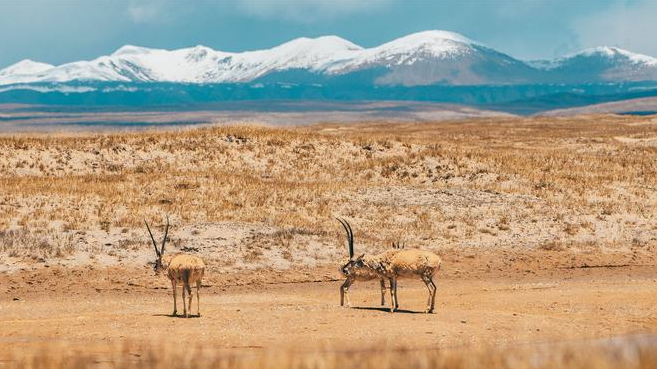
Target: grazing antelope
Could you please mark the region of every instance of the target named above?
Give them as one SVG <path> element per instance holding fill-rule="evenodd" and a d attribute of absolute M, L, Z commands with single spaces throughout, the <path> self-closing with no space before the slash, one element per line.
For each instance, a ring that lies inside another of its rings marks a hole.
<path fill-rule="evenodd" d="M 157 258 L 155 262 L 154 269 L 156 275 L 160 275 L 162 271 L 166 271 L 172 285 L 174 304 L 173 316 L 177 316 L 177 305 L 176 286 L 178 282 L 182 283 L 182 299 L 184 312 L 184 316 L 188 318 L 191 311 L 192 299 L 191 284 L 196 284 L 197 306 L 197 314 L 200 318 L 200 305 L 199 292 L 201 285 L 201 281 L 204 275 L 205 265 L 202 259 L 196 256 L 187 254 L 180 253 L 164 255 L 169 226 L 169 219 L 167 215 L 166 220 L 167 220 L 164 235 L 161 246 L 159 250 L 155 239 L 147 222 L 144 220 L 155 250 Z M 186 306 L 185 301 L 186 291 L 188 295 L 188 306 Z"/>
<path fill-rule="evenodd" d="M 342 273 L 349 278 L 349 276 L 366 275 L 373 276 L 369 279 L 378 278 L 382 280 L 388 279 L 390 283 L 391 303 L 390 311 L 394 312 L 399 307 L 397 295 L 397 282 L 398 278 L 420 277 L 428 288 L 429 296 L 425 312 L 433 313 L 435 305 L 435 296 L 437 289 L 433 278 L 440 268 L 441 260 L 439 256 L 432 252 L 419 250 L 408 250 L 397 248 L 374 255 L 363 254 L 357 257 L 353 257 L 353 236 L 348 223 L 343 220 L 339 220 L 347 230 L 350 249 L 350 259 L 341 269 Z"/>
<path fill-rule="evenodd" d="M 347 278 L 340 288 L 340 306 L 344 306 L 344 301 L 346 296 L 347 306 L 350 306 L 350 300 L 348 295 L 348 291 L 351 285 L 356 281 L 367 281 L 375 279 L 380 279 L 381 295 L 381 306 L 385 306 L 385 300 L 386 290 L 385 279 L 380 277 L 378 274 L 366 269 L 353 269 L 348 274 L 343 266 L 340 270 L 341 274 Z M 347 234 L 347 238 L 350 256 L 348 260 L 344 260 L 343 264 L 346 266 L 354 259 L 354 244 L 353 233 L 349 224 L 343 219 L 336 218 L 343 226 Z M 393 248 L 398 248 L 394 243 Z"/>

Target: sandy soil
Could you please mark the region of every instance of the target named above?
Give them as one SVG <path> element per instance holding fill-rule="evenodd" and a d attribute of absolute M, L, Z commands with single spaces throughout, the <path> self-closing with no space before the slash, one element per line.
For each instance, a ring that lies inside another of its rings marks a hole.
<path fill-rule="evenodd" d="M 172 317 L 171 291 L 166 279 L 153 277 L 148 269 L 67 269 L 54 267 L 0 275 L 0 308 L 2 351 L 10 350 L 14 355 L 42 344 L 65 342 L 69 348 L 83 348 L 101 353 L 110 343 L 123 341 L 199 344 L 218 349 L 328 348 L 340 349 L 381 344 L 411 347 L 454 347 L 464 345 L 501 345 L 538 342 L 555 342 L 642 333 L 657 333 L 657 269 L 654 264 L 641 266 L 601 265 L 559 269 L 538 267 L 533 263 L 522 262 L 506 272 L 478 272 L 474 266 L 480 262 L 466 257 L 458 263 L 446 262 L 447 272 L 440 278 L 437 314 L 421 314 L 427 297 L 425 287 L 415 280 L 404 281 L 400 287 L 401 312 L 392 314 L 380 308 L 378 286 L 373 283 L 359 283 L 352 288 L 352 308 L 338 307 L 338 282 L 261 284 L 254 280 L 266 281 L 267 272 L 262 271 L 247 285 L 235 286 L 228 276 L 211 276 L 201 291 L 201 317 L 186 319 Z"/>

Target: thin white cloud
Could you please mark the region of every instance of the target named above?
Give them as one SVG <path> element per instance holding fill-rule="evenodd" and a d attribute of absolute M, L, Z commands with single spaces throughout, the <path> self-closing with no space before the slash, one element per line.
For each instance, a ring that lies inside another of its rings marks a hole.
<path fill-rule="evenodd" d="M 613 46 L 622 48 L 632 51 L 657 56 L 657 43 L 654 36 L 657 35 L 657 0 L 638 0 L 636 1 L 619 3 L 615 4 L 603 11 L 576 20 L 573 25 L 573 29 L 578 38 L 580 44 L 585 47 L 604 46 Z"/>
<path fill-rule="evenodd" d="M 165 21 L 169 16 L 168 2 L 157 0 L 133 0 L 128 3 L 126 10 L 127 16 L 135 23 L 157 23 Z"/>
<path fill-rule="evenodd" d="M 311 23 L 318 20 L 334 18 L 340 16 L 357 13 L 365 13 L 384 9 L 395 0 L 236 0 L 236 9 L 244 14 L 260 19 L 275 20 L 283 20 L 301 23 Z"/>

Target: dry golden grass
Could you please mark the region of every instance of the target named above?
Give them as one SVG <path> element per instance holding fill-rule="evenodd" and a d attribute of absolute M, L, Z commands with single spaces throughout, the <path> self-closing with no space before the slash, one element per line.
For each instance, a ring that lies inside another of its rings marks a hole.
<path fill-rule="evenodd" d="M 57 257 L 61 257 L 69 254 L 74 251 L 75 247 L 73 236 L 72 234 L 60 233 L 52 230 L 48 230 L 44 232 L 32 231 L 25 228 L 20 229 L 0 231 L 0 252 L 6 253 L 10 256 L 15 257 L 29 257 L 35 260 Z"/>
<path fill-rule="evenodd" d="M 489 368 L 493 369 L 514 368 L 559 369 L 563 368 L 584 369 L 643 369 L 654 368 L 657 363 L 657 346 L 654 336 L 639 336 L 596 341 L 552 344 L 519 345 L 503 348 L 457 348 L 436 350 L 387 348 L 383 345 L 375 348 L 346 351 L 321 350 L 313 352 L 288 350 L 263 352 L 258 350 L 239 353 L 205 347 L 189 347 L 124 343 L 111 345 L 98 349 L 87 347 L 79 349 L 63 344 L 35 348 L 31 354 L 15 357 L 11 355 L 0 357 L 7 368 L 129 368 L 206 368 L 239 369 L 253 368 L 330 369 L 336 368 L 385 369 L 405 368 L 420 369 L 439 368 L 460 369 Z"/>
<path fill-rule="evenodd" d="M 420 124 L 381 123 L 280 128 L 233 126 L 161 132 L 43 136 L 37 134 L 0 137 L 0 229 L 24 232 L 60 232 L 65 239 L 75 234 L 140 229 L 143 218 L 158 219 L 167 212 L 178 225 L 235 222 L 268 226 L 287 233 L 274 237 L 278 241 L 293 245 L 317 243 L 335 248 L 339 230 L 332 217 L 338 215 L 353 219 L 357 239 L 371 247 L 383 248 L 398 239 L 420 247 L 539 246 L 551 243 L 574 244 L 592 242 L 605 247 L 654 247 L 657 197 L 657 146 L 646 140 L 628 142 L 617 138 L 657 138 L 657 125 L 648 118 L 593 116 L 578 118 L 490 119 Z M 0 251 L 17 253 L 6 232 L 0 235 Z M 252 247 L 247 255 L 256 261 L 263 253 Z M 252 243 L 267 244 L 256 236 Z"/>
<path fill-rule="evenodd" d="M 563 273 L 562 268 L 586 268 L 600 266 L 653 265 L 657 242 L 657 124 L 649 118 L 593 116 L 577 118 L 489 119 L 421 124 L 378 123 L 279 128 L 246 126 L 215 127 L 177 131 L 105 134 L 19 135 L 0 137 L 0 268 L 20 262 L 59 261 L 84 252 L 83 264 L 111 258 L 141 263 L 130 281 L 114 276 L 111 281 L 127 290 L 156 284 L 150 270 L 141 267 L 153 254 L 142 227 L 144 217 L 156 222 L 166 213 L 173 219 L 170 248 L 201 254 L 208 263 L 208 281 L 215 286 L 329 279 L 337 261 L 345 255 L 344 233 L 333 217 L 346 216 L 353 225 L 359 252 L 388 249 L 392 241 L 438 251 L 445 260 L 443 275 L 487 278 L 492 271 L 498 275 L 543 272 L 543 276 Z M 653 368 L 657 363 L 654 335 L 603 341 L 490 348 L 482 347 L 431 350 L 361 347 L 356 351 L 296 351 L 222 350 L 215 347 L 173 346 L 174 340 L 158 345 L 122 341 L 100 346 L 104 341 L 54 344 L 15 353 L 0 349 L 0 366 L 34 368 L 132 367 L 305 368 Z M 38 294 L 54 289 L 70 291 L 73 285 L 48 283 L 30 277 L 28 286 Z M 90 277 L 82 282 L 95 285 L 106 277 L 91 266 L 69 270 Z M 225 273 L 243 268 L 268 268 L 265 274 Z M 53 267 L 59 276 L 69 269 Z"/>

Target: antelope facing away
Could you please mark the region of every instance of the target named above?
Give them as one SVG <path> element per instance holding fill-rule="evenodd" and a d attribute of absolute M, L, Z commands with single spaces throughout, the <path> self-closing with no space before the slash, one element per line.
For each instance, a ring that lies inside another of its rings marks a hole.
<path fill-rule="evenodd" d="M 164 236 L 161 246 L 159 250 L 155 239 L 147 222 L 144 220 L 155 250 L 156 258 L 154 269 L 156 275 L 160 275 L 162 271 L 166 271 L 168 277 L 171 281 L 174 301 L 174 308 L 173 315 L 177 316 L 177 300 L 176 287 L 178 283 L 182 284 L 182 298 L 184 315 L 187 319 L 191 313 L 192 298 L 191 287 L 192 283 L 196 285 L 197 305 L 197 314 L 200 318 L 200 305 L 199 292 L 205 268 L 205 264 L 201 258 L 196 256 L 182 253 L 170 254 L 165 255 L 165 246 L 168 234 L 169 226 L 169 219 L 167 215 Z M 186 292 L 188 296 L 188 305 L 185 304 Z"/>
<path fill-rule="evenodd" d="M 401 278 L 420 277 L 429 290 L 429 296 L 425 312 L 433 313 L 435 305 L 435 296 L 437 289 L 433 279 L 441 267 L 441 258 L 433 252 L 418 250 L 409 250 L 397 248 L 374 255 L 363 254 L 357 257 L 353 256 L 353 236 L 350 225 L 345 220 L 339 220 L 347 231 L 350 250 L 350 260 L 342 267 L 341 272 L 349 279 L 351 275 L 354 280 L 361 275 L 370 275 L 371 279 L 378 278 L 382 280 L 388 279 L 390 283 L 391 303 L 390 311 L 394 312 L 399 306 L 397 295 L 397 280 Z M 345 282 L 343 286 L 351 284 Z"/>

